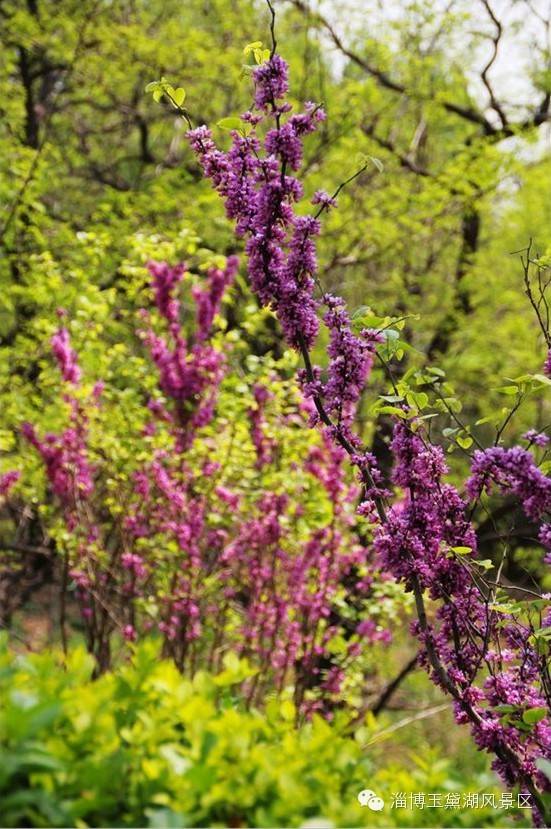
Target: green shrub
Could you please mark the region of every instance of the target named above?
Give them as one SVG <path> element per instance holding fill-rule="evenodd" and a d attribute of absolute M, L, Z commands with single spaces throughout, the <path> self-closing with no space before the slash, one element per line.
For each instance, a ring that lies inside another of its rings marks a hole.
<path fill-rule="evenodd" d="M 318 718 L 296 727 L 294 706 L 286 696 L 269 701 L 264 712 L 246 711 L 233 691 L 242 677 L 243 664 L 235 659 L 227 660 L 225 672 L 215 677 L 200 672 L 191 681 L 180 675 L 171 662 L 160 660 L 155 644 L 150 641 L 137 648 L 132 662 L 92 682 L 92 660 L 82 649 L 74 648 L 66 660 L 57 652 L 15 656 L 3 641 L 0 654 L 0 824 L 4 826 L 293 826 L 359 826 L 418 825 L 461 826 L 504 825 L 512 812 L 390 809 L 393 790 L 446 791 L 458 784 L 450 779 L 449 763 L 428 755 L 408 771 L 408 762 L 377 769 L 378 758 L 362 748 L 369 725 L 361 727 L 361 739 L 345 735 L 346 723 L 337 716 L 332 724 Z M 386 799 L 385 809 L 379 813 L 362 808 L 357 801 L 357 793 L 368 786 Z M 469 790 L 497 790 L 485 779 L 469 780 Z"/>

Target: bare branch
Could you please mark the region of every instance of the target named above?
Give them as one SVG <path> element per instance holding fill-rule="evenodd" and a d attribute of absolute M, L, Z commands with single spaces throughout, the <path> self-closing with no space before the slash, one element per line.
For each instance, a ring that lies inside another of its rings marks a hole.
<path fill-rule="evenodd" d="M 273 57 L 276 51 L 277 47 L 277 41 L 275 31 L 275 21 L 276 19 L 275 10 L 272 4 L 271 0 L 266 0 L 267 5 L 270 13 L 270 25 L 271 45 L 271 49 L 270 56 Z"/>
<path fill-rule="evenodd" d="M 365 135 L 370 138 L 382 148 L 384 148 L 395 156 L 401 166 L 422 177 L 430 177 L 433 175 L 430 172 L 416 163 L 411 156 L 411 153 L 405 154 L 401 153 L 392 142 L 377 135 L 373 125 L 362 125 L 361 128 Z"/>
<path fill-rule="evenodd" d="M 309 16 L 325 29 L 337 49 L 352 62 L 360 67 L 383 87 L 398 94 L 406 94 L 410 97 L 422 97 L 408 89 L 405 85 L 391 77 L 388 73 L 373 64 L 365 57 L 359 55 L 346 46 L 332 24 L 320 13 L 313 11 L 305 0 L 288 0 L 292 5 L 304 14 Z M 484 115 L 473 107 L 467 107 L 448 100 L 444 100 L 440 103 L 445 110 L 482 127 L 485 134 L 492 135 L 496 129 Z"/>
<path fill-rule="evenodd" d="M 29 545 L 15 542 L 6 542 L 0 541 L 0 551 L 9 551 L 18 552 L 30 555 L 35 555 L 52 556 L 52 549 L 46 547 Z"/>
<path fill-rule="evenodd" d="M 466 106 L 449 99 L 438 100 L 444 110 L 482 128 L 483 134 L 496 142 L 541 125 L 551 119 L 551 93 L 546 93 L 538 106 L 531 115 L 521 122 L 512 124 L 508 121 L 501 105 L 497 100 L 490 86 L 486 87 L 490 93 L 492 108 L 500 115 L 501 126 L 495 126 L 483 113 L 473 106 Z M 429 98 L 408 87 L 374 64 L 366 57 L 359 54 L 346 45 L 332 24 L 325 16 L 311 8 L 306 0 L 288 0 L 294 7 L 324 29 L 339 52 L 360 68 L 382 87 L 400 95 L 405 95 L 416 100 L 429 100 Z M 496 58 L 492 58 L 486 69 L 486 74 Z"/>
<path fill-rule="evenodd" d="M 485 87 L 488 92 L 492 109 L 498 114 L 503 128 L 508 127 L 508 122 L 507 117 L 500 103 L 496 97 L 492 86 L 489 80 L 489 72 L 497 57 L 500 43 L 503 33 L 503 28 L 501 23 L 495 14 L 488 0 L 480 0 L 492 22 L 495 28 L 495 35 L 491 38 L 492 48 L 490 58 L 482 70 L 481 74 L 481 78 Z"/>

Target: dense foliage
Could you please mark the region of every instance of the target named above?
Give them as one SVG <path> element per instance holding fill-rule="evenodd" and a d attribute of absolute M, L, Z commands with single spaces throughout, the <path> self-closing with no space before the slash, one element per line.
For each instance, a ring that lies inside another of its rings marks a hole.
<path fill-rule="evenodd" d="M 176 666 L 192 674 L 201 666 L 214 668 L 229 648 L 250 660 L 242 678 L 251 680 L 247 700 L 260 704 L 266 690 L 293 685 L 296 705 L 310 711 L 323 704 L 314 694 L 333 695 L 340 690 L 346 662 L 361 657 L 365 644 L 389 636 L 379 623 L 386 613 L 371 601 L 385 599 L 384 584 L 355 537 L 354 505 L 359 493 L 342 472 L 342 457 L 327 440 L 298 443 L 297 424 L 308 422 L 295 390 L 274 373 L 238 390 L 226 372 L 226 352 L 239 344 L 214 329 L 220 304 L 237 271 L 237 258 L 231 257 L 223 267 L 208 267 L 202 279 L 189 288 L 195 315 L 193 330 L 183 330 L 178 292 L 188 276 L 183 266 L 149 265 L 155 308 L 166 332 L 157 334 L 150 314 L 142 308 L 139 333 L 158 373 L 151 395 L 138 388 L 135 417 L 141 427 L 128 436 L 135 456 L 120 468 L 104 450 L 111 416 L 108 391 L 102 380 L 86 387 L 67 327 L 60 327 L 52 337 L 52 348 L 66 389 L 63 394 L 69 425 L 42 437 L 31 423 L 22 424 L 24 437 L 39 453 L 63 522 L 59 538 L 65 549 L 63 592 L 71 579 L 79 603 L 86 641 L 100 672 L 110 667 L 113 633 L 131 642 L 148 632 L 162 633 L 165 653 L 173 656 Z M 62 619 L 62 637 L 67 641 L 66 621 Z"/>
<path fill-rule="evenodd" d="M 26 685 L 35 670 L 53 674 L 34 701 L 8 694 L 5 710 L 50 707 L 39 694 L 91 697 L 89 674 L 116 727 L 102 773 L 120 761 L 135 798 L 126 808 L 111 798 L 108 777 L 92 781 L 93 804 L 82 803 L 86 768 L 76 763 L 90 729 L 69 758 L 45 733 L 51 725 L 69 730 L 72 716 L 64 704 L 39 722 L 29 750 L 7 729 L 9 823 L 213 824 L 298 824 L 311 816 L 355 824 L 370 819 L 353 800 L 368 773 L 390 800 L 390 785 L 369 764 L 357 736 L 392 704 L 409 706 L 403 683 L 421 667 L 430 678 L 413 693 L 413 708 L 443 693 L 507 786 L 530 796 L 535 822 L 548 822 L 551 728 L 549 717 L 551 490 L 548 429 L 551 347 L 548 255 L 549 157 L 537 136 L 549 118 L 548 45 L 534 36 L 525 102 L 494 87 L 491 73 L 507 28 L 489 4 L 437 13 L 431 3 L 406 4 L 391 30 L 384 20 L 345 44 L 336 24 L 300 0 L 268 7 L 244 0 L 185 3 L 7 1 L 0 10 L 2 119 L 0 369 L 3 408 L 0 418 L 0 621 L 16 650 L 60 644 L 62 651 L 18 663 L 6 654 L 6 687 Z M 251 737 L 253 786 L 232 778 L 213 806 L 202 788 L 227 767 L 217 752 L 202 783 L 196 745 L 173 732 L 187 727 L 178 696 L 203 703 L 199 738 L 226 719 Z M 167 723 L 169 754 L 155 737 L 141 768 L 138 747 L 118 730 L 122 718 Z M 327 794 L 300 746 L 342 744 Z M 132 704 L 121 689 L 155 676 L 155 648 L 176 700 L 137 695 Z M 302 756 L 293 774 L 264 767 L 275 742 Z M 486 105 L 462 66 L 486 44 L 491 50 L 479 77 Z M 171 783 L 145 785 L 158 753 L 167 761 L 150 776 L 176 775 Z M 464 826 L 498 817 L 463 811 Z M 537 4 L 529 9 L 539 30 L 550 30 Z M 190 778 L 188 795 L 175 785 L 182 773 Z M 392 817 L 419 825 L 419 812 Z M 80 641 L 94 658 L 93 668 L 80 654 Z M 134 667 L 123 667 L 138 646 Z"/>
<path fill-rule="evenodd" d="M 297 730 L 294 725 L 295 707 L 289 698 L 271 701 L 264 715 L 246 711 L 237 689 L 241 681 L 239 666 L 228 663 L 223 673 L 214 676 L 201 671 L 192 681 L 183 678 L 170 662 L 160 661 L 154 647 L 139 646 L 133 662 L 91 683 L 92 662 L 82 649 L 74 649 L 68 662 L 58 653 L 15 658 L 2 646 L 0 660 L 3 707 L 0 717 L 3 760 L 0 772 L 0 820 L 4 826 L 38 825 L 67 826 L 71 825 L 176 827 L 224 825 L 235 826 L 363 825 L 365 818 L 356 796 L 368 783 L 390 802 L 393 791 L 477 792 L 495 793 L 495 786 L 482 772 L 463 780 L 450 762 L 434 758 L 428 745 L 419 751 L 409 773 L 397 759 L 379 769 L 382 750 L 375 744 L 366 750 L 362 744 L 376 735 L 377 727 L 364 728 L 357 741 L 346 735 L 345 720 L 331 726 L 319 715 Z M 465 809 L 458 825 L 456 809 L 417 812 L 407 807 L 391 814 L 396 826 L 529 825 L 522 810 L 497 811 L 489 807 Z M 370 815 L 370 826 L 388 826 L 388 813 Z"/>

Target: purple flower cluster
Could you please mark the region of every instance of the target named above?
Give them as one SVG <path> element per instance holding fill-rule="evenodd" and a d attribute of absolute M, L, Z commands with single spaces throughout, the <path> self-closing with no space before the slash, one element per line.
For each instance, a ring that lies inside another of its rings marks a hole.
<path fill-rule="evenodd" d="M 174 295 L 174 291 L 177 289 L 183 278 L 185 271 L 185 267 L 182 263 L 171 268 L 166 262 L 160 263 L 154 262 L 150 262 L 148 266 L 149 271 L 152 278 L 152 285 L 154 297 L 154 302 L 160 313 L 169 323 L 179 325 L 180 303 Z"/>
<path fill-rule="evenodd" d="M 196 340 L 202 342 L 210 336 L 215 315 L 218 313 L 222 299 L 226 291 L 232 284 L 237 274 L 239 263 L 238 256 L 229 256 L 225 268 L 210 268 L 207 275 L 208 283 L 206 287 L 192 286 L 192 293 L 196 306 Z"/>
<path fill-rule="evenodd" d="M 540 432 L 534 429 L 529 429 L 526 433 L 522 435 L 523 439 L 536 446 L 540 447 L 544 447 L 549 443 L 550 439 L 548 435 L 543 432 Z"/>
<path fill-rule="evenodd" d="M 267 435 L 264 413 L 264 409 L 266 404 L 273 396 L 269 390 L 261 384 L 255 384 L 253 388 L 253 394 L 255 402 L 255 406 L 248 408 L 248 414 L 252 440 L 257 454 L 256 467 L 260 469 L 273 460 L 274 453 L 276 449 L 276 442 Z"/>
<path fill-rule="evenodd" d="M 538 536 L 538 539 L 542 545 L 545 551 L 544 559 L 544 563 L 551 564 L 551 524 L 545 523 L 541 525 Z"/>
<path fill-rule="evenodd" d="M 23 436 L 40 452 L 46 468 L 46 474 L 53 492 L 67 507 L 74 509 L 79 501 L 88 497 L 94 488 L 92 470 L 88 460 L 86 448 L 86 426 L 78 411 L 73 410 L 74 425 L 59 434 L 49 432 L 41 441 L 31 423 L 24 423 L 22 427 Z"/>
<path fill-rule="evenodd" d="M 551 551 L 551 524 L 542 524 L 539 533 L 539 539 L 542 545 L 546 550 Z"/>
<path fill-rule="evenodd" d="M 64 394 L 64 400 L 70 407 L 70 425 L 58 433 L 49 432 L 41 439 L 32 423 L 22 423 L 21 433 L 39 453 L 43 461 L 49 486 L 61 505 L 66 526 L 73 536 L 78 566 L 74 565 L 71 575 L 76 584 L 76 594 L 88 633 L 89 648 L 94 649 L 92 628 L 105 624 L 106 619 L 99 616 L 94 609 L 93 593 L 99 582 L 107 583 L 108 576 L 96 560 L 94 552 L 101 533 L 93 514 L 92 505 L 95 488 L 94 478 L 97 470 L 94 464 L 90 461 L 88 443 L 89 419 L 86 409 L 81 400 L 72 394 Z M 81 377 L 76 351 L 72 349 L 67 329 L 61 328 L 51 340 L 52 349 L 63 379 L 77 386 Z M 100 383 L 94 386 L 90 398 L 91 406 L 98 407 L 104 384 Z"/>
<path fill-rule="evenodd" d="M 470 477 L 466 484 L 467 495 L 473 500 L 478 499 L 483 491 L 489 491 L 496 486 L 500 491 L 513 494 L 518 498 L 527 516 L 537 521 L 545 513 L 551 512 L 551 478 L 543 474 L 536 464 L 531 453 L 519 446 L 508 449 L 501 447 L 491 447 L 485 450 L 478 450 L 474 453 Z"/>
<path fill-rule="evenodd" d="M 292 205 L 302 196 L 302 187 L 297 179 L 286 174 L 288 170 L 296 170 L 302 162 L 302 138 L 314 129 L 325 116 L 322 109 L 308 102 L 303 113 L 292 115 L 283 124 L 280 119 L 289 109 L 288 105 L 279 106 L 277 102 L 287 91 L 287 64 L 276 55 L 255 70 L 255 105 L 262 113 L 261 117 L 275 119 L 275 127 L 267 131 L 263 146 L 255 132 L 259 117 L 247 112 L 242 119 L 251 126 L 251 133 L 245 136 L 238 131 L 232 131 L 232 146 L 226 154 L 218 150 L 208 129 L 200 127 L 188 133 L 190 144 L 198 155 L 204 171 L 224 199 L 228 216 L 236 221 L 237 233 L 247 237 L 246 248 L 252 285 L 263 304 L 273 307 L 289 341 L 295 348 L 313 343 L 318 331 L 317 304 L 313 297 L 314 277 L 317 267 L 313 238 L 319 233 L 319 224 L 313 216 L 296 216 Z"/>
<path fill-rule="evenodd" d="M 356 411 L 356 406 L 372 367 L 376 345 L 384 339 L 379 333 L 365 330 L 358 337 L 351 329 L 351 322 L 343 299 L 325 294 L 324 301 L 328 309 L 323 318 L 330 332 L 330 339 L 328 348 L 329 364 L 327 380 L 323 387 L 323 396 L 327 412 L 336 413 L 338 423 L 352 421 Z"/>
<path fill-rule="evenodd" d="M 530 630 L 519 622 L 502 627 L 499 614 L 489 608 L 464 559 L 476 567 L 477 537 L 466 513 L 466 506 L 456 489 L 440 480 L 447 471 L 442 450 L 428 444 L 420 430 L 414 432 L 407 423 L 400 422 L 395 426 L 392 448 L 395 460 L 393 481 L 404 490 L 404 499 L 389 510 L 386 523 L 377 530 L 375 545 L 382 566 L 410 590 L 420 588 L 438 602 L 434 621 L 415 622 L 412 629 L 422 644 L 421 658 L 435 682 L 449 692 L 454 689 L 456 719 L 461 723 L 469 721 L 478 746 L 497 755 L 494 766 L 509 786 L 519 783 L 519 772 L 545 786 L 544 777 L 537 772 L 535 760 L 551 751 L 551 719 L 545 716 L 533 729 L 519 728 L 525 708 L 547 708 L 542 682 L 542 657 L 529 639 Z M 499 708 L 505 704 L 512 707 L 510 717 L 503 721 Z M 482 665 L 489 675 L 482 685 L 475 685 Z M 430 654 L 435 653 L 443 670 L 437 670 Z M 498 643 L 499 650 L 488 650 L 488 642 Z"/>
<path fill-rule="evenodd" d="M 337 206 L 337 202 L 335 198 L 331 196 L 326 191 L 322 190 L 317 190 L 311 200 L 312 205 L 320 205 L 322 208 L 327 209 Z"/>
<path fill-rule="evenodd" d="M 225 268 L 211 268 L 207 273 L 207 283 L 204 288 L 197 285 L 192 286 L 192 295 L 196 305 L 196 330 L 192 339 L 185 336 L 180 325 L 180 303 L 175 293 L 184 277 L 185 269 L 182 264 L 172 268 L 165 263 L 150 263 L 154 301 L 159 312 L 168 324 L 170 340 L 148 328 L 142 335 L 159 372 L 159 386 L 166 396 L 177 402 L 176 419 L 181 431 L 181 438 L 185 444 L 188 428 L 205 426 L 212 418 L 216 401 L 217 388 L 224 374 L 225 359 L 223 354 L 208 342 L 213 332 L 213 323 L 224 294 L 235 278 L 238 266 L 238 258 L 233 256 L 228 258 Z"/>
<path fill-rule="evenodd" d="M 52 336 L 51 341 L 52 350 L 56 359 L 64 380 L 78 385 L 81 377 L 81 373 L 76 352 L 71 348 L 69 332 L 66 328 L 62 327 Z"/>
<path fill-rule="evenodd" d="M 377 530 L 375 546 L 382 567 L 389 570 L 395 578 L 405 583 L 408 589 L 412 589 L 414 579 L 435 598 L 444 598 L 464 591 L 468 582 L 468 575 L 449 553 L 450 549 L 461 546 L 476 551 L 476 535 L 466 515 L 466 507 L 455 488 L 442 482 L 442 477 L 447 471 L 442 450 L 426 442 L 421 432 L 413 432 L 409 424 L 399 421 L 394 428 L 394 435 L 391 447 L 395 463 L 392 481 L 404 490 L 404 499 L 398 502 L 389 510 L 386 523 Z"/>
<path fill-rule="evenodd" d="M 16 470 L 11 470 L 5 473 L 0 474 L 0 496 L 6 496 L 15 484 L 20 479 L 21 473 Z"/>
<path fill-rule="evenodd" d="M 270 60 L 256 68 L 254 72 L 255 94 L 255 106 L 262 111 L 274 106 L 276 101 L 284 97 L 288 91 L 289 87 L 288 82 L 288 65 L 279 55 L 275 54 Z"/>
<path fill-rule="evenodd" d="M 88 458 L 87 445 L 87 419 L 82 409 L 75 401 L 71 401 L 71 417 L 72 425 L 58 434 L 48 432 L 41 441 L 31 423 L 22 424 L 22 434 L 39 452 L 45 465 L 47 478 L 53 492 L 59 499 L 64 507 L 68 523 L 73 529 L 78 523 L 79 504 L 90 496 L 93 490 L 93 468 Z"/>

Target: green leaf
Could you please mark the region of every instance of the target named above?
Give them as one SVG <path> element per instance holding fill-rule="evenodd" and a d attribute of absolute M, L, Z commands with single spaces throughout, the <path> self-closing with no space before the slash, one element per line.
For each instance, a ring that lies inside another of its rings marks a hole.
<path fill-rule="evenodd" d="M 534 708 L 530 708 L 523 712 L 522 718 L 525 723 L 531 725 L 538 723 L 546 717 L 548 713 L 547 709 L 544 707 L 536 707 Z"/>
<path fill-rule="evenodd" d="M 260 65 L 269 59 L 270 55 L 270 50 L 266 49 L 257 48 L 253 50 L 253 54 L 256 64 Z"/>
<path fill-rule="evenodd" d="M 296 714 L 296 710 L 295 706 L 291 700 L 283 700 L 280 707 L 280 712 L 282 717 L 285 721 L 290 722 L 294 721 Z"/>
<path fill-rule="evenodd" d="M 384 166 L 382 161 L 376 157 L 370 155 L 366 157 L 369 159 L 379 172 L 383 172 L 384 170 Z"/>
<path fill-rule="evenodd" d="M 428 395 L 424 392 L 418 392 L 414 394 L 415 401 L 417 405 L 420 410 L 424 409 L 429 403 L 429 399 Z"/>
<path fill-rule="evenodd" d="M 517 394 L 519 390 L 517 386 L 507 385 L 509 386 L 503 386 L 496 388 L 498 392 L 505 395 L 512 396 Z"/>
<path fill-rule="evenodd" d="M 184 89 L 180 87 L 175 89 L 172 95 L 173 101 L 178 107 L 182 106 L 184 102 L 186 97 L 186 93 Z"/>
<path fill-rule="evenodd" d="M 459 432 L 459 428 L 457 427 L 453 428 L 449 427 L 445 427 L 442 431 L 443 436 L 449 438 L 453 437 L 454 436 Z"/>
<path fill-rule="evenodd" d="M 408 392 L 406 395 L 406 399 L 409 405 L 417 408 L 421 411 L 426 407 L 429 401 L 428 395 L 424 392 Z"/>
<path fill-rule="evenodd" d="M 217 126 L 222 129 L 229 130 L 239 130 L 243 128 L 244 124 L 239 117 L 234 116 L 232 117 L 227 117 L 222 119 L 217 122 Z"/>
<path fill-rule="evenodd" d="M 385 414 L 389 414 L 404 419 L 408 419 L 408 414 L 403 410 L 393 406 L 385 405 L 378 408 L 378 412 Z"/>
<path fill-rule="evenodd" d="M 364 153 L 358 153 L 355 157 L 355 161 L 357 166 L 363 169 L 367 168 L 371 162 L 380 173 L 384 170 L 384 166 L 381 160 L 368 154 Z"/>
<path fill-rule="evenodd" d="M 379 399 L 383 400 L 389 403 L 394 403 L 403 401 L 404 399 L 402 395 L 381 395 L 380 394 Z"/>
<path fill-rule="evenodd" d="M 243 50 L 243 55 L 247 55 L 251 53 L 256 49 L 257 49 L 261 48 L 263 44 L 262 41 L 255 41 L 246 45 Z"/>
<path fill-rule="evenodd" d="M 510 615 L 518 611 L 518 606 L 513 602 L 501 602 L 499 603 L 494 603 L 489 605 L 489 609 L 499 613 Z"/>

